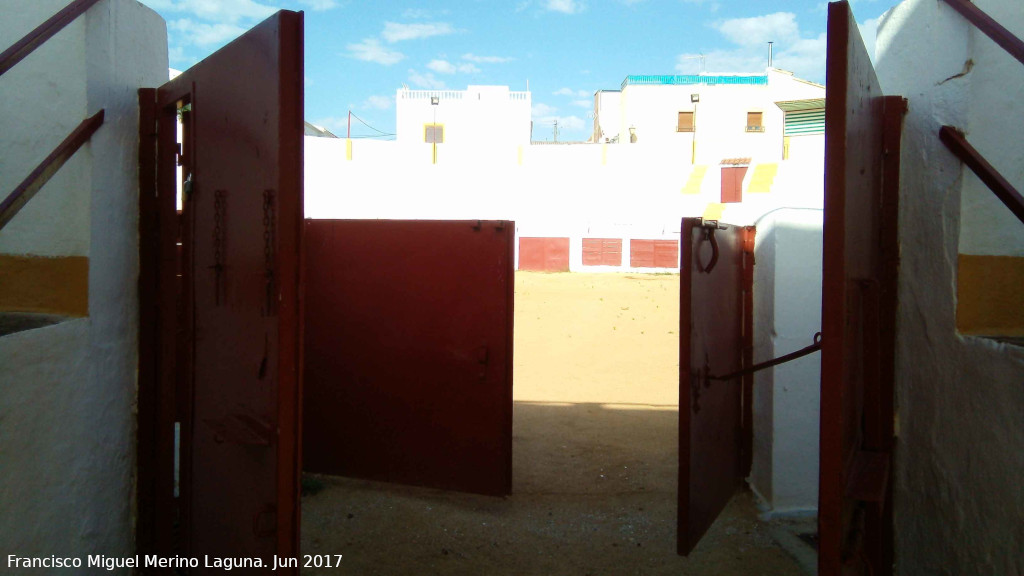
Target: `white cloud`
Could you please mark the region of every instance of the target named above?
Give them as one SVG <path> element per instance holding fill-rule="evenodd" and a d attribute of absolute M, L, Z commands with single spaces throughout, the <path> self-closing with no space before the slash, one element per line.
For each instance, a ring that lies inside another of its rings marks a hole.
<path fill-rule="evenodd" d="M 336 135 L 343 137 L 345 136 L 348 124 L 348 116 L 343 117 L 323 117 L 310 121 L 316 126 L 326 128 Z"/>
<path fill-rule="evenodd" d="M 814 37 L 803 37 L 793 13 L 780 12 L 751 18 L 739 18 L 722 21 L 712 26 L 738 47 L 733 49 L 720 49 L 704 53 L 707 73 L 763 73 L 768 63 L 768 41 L 774 41 L 774 66 L 794 72 L 797 77 L 820 82 L 824 81 L 826 38 L 824 33 Z M 679 54 L 675 68 L 678 73 L 695 74 L 700 72 L 699 54 Z"/>
<path fill-rule="evenodd" d="M 564 87 L 552 93 L 555 95 L 560 95 L 573 97 L 578 98 L 586 98 L 593 95 L 591 91 L 585 90 L 574 90 Z"/>
<path fill-rule="evenodd" d="M 574 139 L 569 133 L 583 131 L 586 124 L 583 119 L 575 115 L 560 115 L 557 108 L 537 101 L 532 105 L 531 116 L 534 123 L 534 138 L 538 140 L 550 139 L 553 135 L 553 125 L 557 120 L 561 140 Z"/>
<path fill-rule="evenodd" d="M 738 45 L 749 46 L 764 44 L 772 40 L 780 44 L 797 40 L 800 36 L 795 14 L 786 12 L 779 12 L 766 15 L 748 18 L 738 18 L 726 20 L 714 26 L 718 30 L 729 40 Z"/>
<path fill-rule="evenodd" d="M 468 63 L 464 63 L 454 64 L 445 60 L 434 59 L 427 64 L 427 68 L 433 71 L 441 74 L 470 73 L 477 73 L 481 71 L 474 64 Z"/>
<path fill-rule="evenodd" d="M 881 17 L 869 19 L 858 24 L 861 37 L 872 61 L 875 61 L 875 45 L 877 29 Z"/>
<path fill-rule="evenodd" d="M 427 68 L 435 72 L 443 74 L 453 74 L 457 71 L 456 66 L 444 60 L 435 60 L 430 61 L 427 65 Z"/>
<path fill-rule="evenodd" d="M 389 96 L 383 96 L 373 95 L 368 98 L 362 103 L 361 108 L 365 108 L 381 110 L 385 110 L 391 108 L 393 104 L 393 97 Z"/>
<path fill-rule="evenodd" d="M 550 11 L 560 12 L 566 14 L 574 14 L 582 11 L 585 5 L 579 0 L 546 0 L 545 4 L 545 8 Z"/>
<path fill-rule="evenodd" d="M 383 46 L 379 40 L 375 38 L 367 38 L 360 43 L 347 44 L 348 56 L 357 59 L 387 65 L 391 65 L 401 61 L 405 56 L 401 53 Z"/>
<path fill-rule="evenodd" d="M 420 73 L 415 70 L 411 69 L 409 71 L 409 81 L 414 87 L 428 89 L 442 89 L 446 87 L 444 80 L 437 79 L 432 73 Z"/>
<path fill-rule="evenodd" d="M 462 56 L 462 59 L 472 62 L 479 63 L 505 63 L 515 60 L 511 57 L 487 56 L 479 56 L 471 53 L 467 53 Z"/>
<path fill-rule="evenodd" d="M 402 17 L 406 19 L 425 19 L 430 17 L 430 12 L 425 9 L 418 9 L 410 8 L 403 11 Z"/>
<path fill-rule="evenodd" d="M 392 22 L 385 22 L 385 27 L 382 33 L 383 39 L 390 43 L 408 40 L 426 38 L 435 36 L 448 35 L 454 33 L 455 29 L 449 23 L 424 23 L 404 24 Z"/>
<path fill-rule="evenodd" d="M 158 9 L 187 13 L 204 20 L 234 23 L 244 19 L 253 19 L 262 20 L 276 12 L 277 8 L 250 0 L 178 0 L 173 2 L 169 0 L 148 0 L 147 4 Z"/>
<path fill-rule="evenodd" d="M 557 108 L 538 102 L 531 105 L 531 116 L 535 119 L 539 117 L 552 116 L 557 112 Z"/>
<path fill-rule="evenodd" d="M 299 0 L 299 3 L 315 11 L 323 11 L 335 8 L 340 4 L 335 0 Z"/>
<path fill-rule="evenodd" d="M 168 25 L 170 29 L 181 34 L 183 43 L 201 46 L 208 46 L 224 43 L 243 34 L 245 29 L 235 24 L 221 23 L 212 24 L 195 22 L 187 18 L 173 21 Z"/>
<path fill-rule="evenodd" d="M 583 108 L 591 108 L 594 106 L 594 102 L 590 100 L 581 99 L 571 101 L 572 105 Z"/>

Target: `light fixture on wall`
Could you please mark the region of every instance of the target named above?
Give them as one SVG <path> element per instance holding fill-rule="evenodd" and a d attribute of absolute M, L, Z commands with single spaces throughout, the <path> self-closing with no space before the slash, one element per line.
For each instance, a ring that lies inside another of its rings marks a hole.
<path fill-rule="evenodd" d="M 700 98 L 700 96 L 698 93 L 694 93 L 690 95 L 691 101 L 691 103 L 698 103 Z"/>
<path fill-rule="evenodd" d="M 430 101 L 431 101 L 431 105 L 438 105 L 439 103 L 439 97 L 437 96 L 431 96 Z"/>

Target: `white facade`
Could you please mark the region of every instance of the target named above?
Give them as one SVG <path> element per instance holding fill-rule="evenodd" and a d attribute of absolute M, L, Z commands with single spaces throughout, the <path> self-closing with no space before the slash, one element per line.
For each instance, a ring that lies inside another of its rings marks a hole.
<path fill-rule="evenodd" d="M 613 143 L 618 142 L 620 134 L 620 110 L 621 92 L 617 90 L 598 90 L 595 94 L 595 105 L 593 114 L 594 124 L 594 130 L 590 141 L 594 143 Z"/>
<path fill-rule="evenodd" d="M 818 489 L 820 387 L 820 355 L 812 355 L 757 372 L 754 377 L 753 394 L 754 451 L 749 483 L 765 508 L 765 516 L 813 516 L 817 511 Z M 811 344 L 815 333 L 821 331 L 821 307 L 823 240 L 823 209 L 785 209 L 770 212 L 758 220 L 755 238 L 754 297 L 754 362 L 758 363 L 793 352 Z"/>
<path fill-rule="evenodd" d="M 763 75 L 740 76 L 707 74 L 686 76 L 628 76 L 622 83 L 618 132 L 620 144 L 666 147 L 676 150 L 680 159 L 698 164 L 715 164 L 727 158 L 749 158 L 756 162 L 776 162 L 783 159 L 785 143 L 783 137 L 785 115 L 778 103 L 801 100 L 821 100 L 820 107 L 824 109 L 825 87 L 796 78 L 789 72 L 771 68 Z M 823 136 L 810 137 L 818 144 L 805 152 L 802 140 L 798 145 L 802 154 L 823 156 Z M 692 114 L 692 130 L 679 131 L 679 113 Z M 761 131 L 748 124 L 748 114 L 761 114 Z"/>
<path fill-rule="evenodd" d="M 435 124 L 443 127 L 443 146 L 448 144 L 493 145 L 501 144 L 510 145 L 529 144 L 531 128 L 531 96 L 529 91 L 510 91 L 507 86 L 470 86 L 465 90 L 419 90 L 399 89 L 396 95 L 396 141 L 402 144 L 427 144 L 425 136 L 426 128 Z"/>
<path fill-rule="evenodd" d="M 938 139 L 939 127 L 950 124 L 965 131 L 968 139 L 1017 189 L 1024 189 L 1024 145 L 1023 66 L 945 3 L 931 0 L 907 0 L 881 18 L 876 45 L 876 68 L 884 92 L 909 98 L 909 111 L 905 117 L 901 161 L 899 239 L 901 256 L 898 292 L 896 371 L 897 436 L 894 471 L 895 552 L 899 574 L 1024 574 L 1024 483 L 1024 347 L 966 334 L 958 325 L 964 303 L 962 290 L 971 284 L 994 292 L 987 298 L 1008 297 L 994 311 L 1003 318 L 1020 318 L 1024 228 Z M 975 4 L 1018 37 L 1024 37 L 1024 11 L 1019 0 L 975 0 Z M 979 271 L 964 266 L 979 257 L 987 264 Z"/>
<path fill-rule="evenodd" d="M 9 192 L 83 119 L 104 108 L 106 120 L 96 133 L 0 233 L 0 268 L 16 258 L 29 264 L 15 275 L 37 265 L 88 257 L 87 316 L 0 337 L 0 542 L 19 557 L 79 557 L 94 553 L 123 558 L 133 553 L 135 461 L 135 415 L 138 351 L 138 88 L 166 83 L 168 61 L 165 23 L 155 12 L 133 0 L 102 0 L 0 78 L 0 99 L 7 109 L 0 117 L 0 191 Z M 2 50 L 68 5 L 67 0 L 20 2 L 0 19 Z M 43 293 L 70 289 L 60 283 L 44 282 L 34 288 Z M 3 294 L 12 282 L 0 280 Z M 0 277 L 12 271 L 0 269 Z"/>

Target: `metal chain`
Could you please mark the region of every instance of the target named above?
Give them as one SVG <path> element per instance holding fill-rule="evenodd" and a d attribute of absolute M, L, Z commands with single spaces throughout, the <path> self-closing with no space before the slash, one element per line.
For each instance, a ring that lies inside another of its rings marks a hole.
<path fill-rule="evenodd" d="M 214 224 L 213 235 L 214 257 L 215 283 L 215 304 L 221 305 L 222 279 L 222 273 L 224 268 L 223 255 L 223 246 L 224 242 L 223 225 L 225 213 L 225 190 L 216 190 L 214 198 Z"/>
<path fill-rule="evenodd" d="M 273 314 L 274 306 L 273 290 L 274 286 L 273 238 L 273 234 L 275 222 L 274 205 L 274 191 L 268 189 L 264 191 L 263 200 L 263 208 L 264 216 L 263 220 L 264 230 L 264 243 L 266 298 L 265 315 L 269 316 Z"/>

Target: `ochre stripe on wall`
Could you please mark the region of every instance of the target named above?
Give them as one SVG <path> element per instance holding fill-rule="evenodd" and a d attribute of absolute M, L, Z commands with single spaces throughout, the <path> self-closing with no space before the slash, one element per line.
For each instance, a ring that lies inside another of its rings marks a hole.
<path fill-rule="evenodd" d="M 88 315 L 88 284 L 89 258 L 81 256 L 59 257 L 47 257 L 0 255 L 0 312 L 31 312 L 83 317 Z"/>
<path fill-rule="evenodd" d="M 973 255 L 960 254 L 959 261 L 957 300 L 957 328 L 963 334 L 986 336 L 1024 337 L 1024 303 L 1021 290 L 1024 285 L 1024 257 Z"/>

